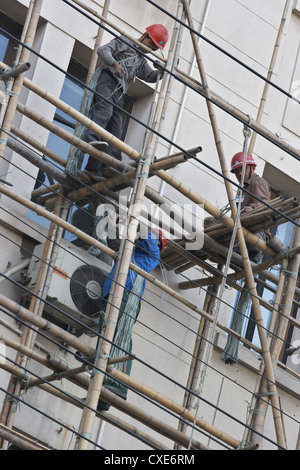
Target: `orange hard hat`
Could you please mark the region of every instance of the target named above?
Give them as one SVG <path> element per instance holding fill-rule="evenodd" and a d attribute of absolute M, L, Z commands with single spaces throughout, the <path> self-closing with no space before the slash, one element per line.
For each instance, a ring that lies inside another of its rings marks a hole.
<path fill-rule="evenodd" d="M 168 40 L 168 32 L 166 28 L 163 25 L 159 24 L 155 24 L 146 28 L 146 30 L 149 35 L 151 39 L 156 45 L 156 46 L 162 50 L 166 44 Z"/>
<path fill-rule="evenodd" d="M 230 170 L 233 174 L 235 171 L 235 170 L 243 165 L 244 153 L 242 152 L 238 152 L 232 157 L 231 164 L 231 170 Z M 246 161 L 246 165 L 252 165 L 255 167 L 257 166 L 252 156 L 248 152 L 247 154 Z"/>
<path fill-rule="evenodd" d="M 161 242 L 160 252 L 164 249 L 167 243 L 167 239 L 165 237 L 163 233 L 160 229 L 153 229 L 153 231 L 158 233 L 158 236 Z"/>

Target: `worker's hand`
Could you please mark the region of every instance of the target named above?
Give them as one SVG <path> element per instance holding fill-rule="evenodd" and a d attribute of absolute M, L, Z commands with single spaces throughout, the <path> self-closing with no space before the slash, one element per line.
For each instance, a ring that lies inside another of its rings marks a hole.
<path fill-rule="evenodd" d="M 119 78 L 123 78 L 125 74 L 125 70 L 123 68 L 118 62 L 114 62 L 113 66 L 115 71 L 115 73 Z"/>
<path fill-rule="evenodd" d="M 241 212 L 243 212 L 243 214 L 246 213 L 251 212 L 253 209 L 253 207 L 249 205 L 250 206 L 244 206 L 244 207 Z"/>

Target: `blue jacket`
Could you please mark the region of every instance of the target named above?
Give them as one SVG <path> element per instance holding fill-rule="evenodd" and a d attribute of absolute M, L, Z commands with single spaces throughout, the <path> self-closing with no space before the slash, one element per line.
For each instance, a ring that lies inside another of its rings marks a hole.
<path fill-rule="evenodd" d="M 139 239 L 133 251 L 131 261 L 145 271 L 148 272 L 152 271 L 159 264 L 160 256 L 160 250 L 159 250 L 157 237 L 150 232 L 147 239 Z M 107 297 L 110 291 L 112 282 L 114 275 L 116 264 L 115 263 L 109 275 L 104 284 L 102 293 L 103 297 Z M 129 269 L 125 285 L 125 291 L 130 291 L 136 278 L 137 273 L 130 269 Z M 146 280 L 144 278 L 141 294 L 141 298 L 144 292 L 146 284 Z"/>

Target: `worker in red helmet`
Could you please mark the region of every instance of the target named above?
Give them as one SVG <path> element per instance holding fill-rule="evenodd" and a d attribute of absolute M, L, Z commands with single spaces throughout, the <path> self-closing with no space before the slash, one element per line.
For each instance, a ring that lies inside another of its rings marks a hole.
<path fill-rule="evenodd" d="M 252 156 L 248 152 L 246 155 L 246 164 L 245 169 L 244 180 L 242 183 L 242 176 L 244 153 L 242 152 L 238 152 L 231 158 L 231 167 L 230 171 L 235 175 L 239 183 L 242 184 L 247 191 L 242 193 L 241 210 L 241 216 L 252 211 L 264 202 L 269 203 L 271 196 L 271 191 L 269 183 L 266 180 L 255 173 L 256 166 L 257 166 Z M 256 262 L 260 261 L 261 255 L 260 251 L 253 247 L 248 247 L 249 257 L 252 261 Z M 212 217 L 209 217 L 204 220 L 204 228 L 208 228 L 218 223 L 216 219 Z M 267 240 L 271 237 L 269 230 L 261 233 L 255 233 L 259 237 Z"/>
<path fill-rule="evenodd" d="M 97 52 L 103 64 L 94 74 L 89 85 L 95 91 L 89 114 L 90 119 L 120 140 L 122 131 L 122 109 L 124 101 L 124 96 L 129 86 L 136 77 L 146 82 L 153 83 L 162 78 L 162 67 L 157 60 L 153 69 L 143 55 L 150 51 L 163 50 L 168 40 L 168 31 L 162 24 L 154 24 L 149 26 L 138 40 L 139 45 L 122 35 L 112 40 L 107 44 L 98 48 Z M 111 155 L 114 147 L 102 140 L 100 136 L 88 128 L 85 133 L 84 140 L 99 149 Z M 95 180 L 101 180 L 105 175 L 105 165 L 90 156 L 84 170 Z M 117 149 L 113 154 L 121 160 Z"/>
<path fill-rule="evenodd" d="M 261 204 L 262 201 L 269 203 L 271 196 L 271 190 L 269 184 L 266 180 L 255 173 L 256 166 L 257 166 L 252 156 L 247 153 L 246 158 L 245 174 L 244 176 L 243 187 L 247 189 L 247 193 L 243 193 L 241 206 L 242 210 L 242 213 L 249 212 Z M 238 152 L 232 157 L 231 164 L 231 173 L 234 173 L 239 183 L 242 183 L 242 178 L 243 162 L 244 156 L 243 152 Z M 254 197 L 255 195 L 259 200 Z"/>

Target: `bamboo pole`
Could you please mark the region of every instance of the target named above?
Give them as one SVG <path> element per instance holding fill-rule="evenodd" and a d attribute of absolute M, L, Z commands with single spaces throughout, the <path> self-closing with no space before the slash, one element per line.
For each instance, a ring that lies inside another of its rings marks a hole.
<path fill-rule="evenodd" d="M 34 441 L 21 433 L 11 429 L 7 427 L 2 424 L 0 424 L 0 437 L 4 440 L 12 443 L 24 450 L 35 450 L 33 451 L 40 450 L 50 450 L 50 449 Z"/>
<path fill-rule="evenodd" d="M 10 80 L 10 82 L 7 86 L 11 89 L 10 97 L 6 108 L 1 130 L 0 135 L 0 163 L 2 160 L 6 146 L 7 140 L 7 135 L 10 131 L 15 114 L 20 92 L 22 88 L 24 78 L 22 73 L 14 79 Z M 35 36 L 38 24 L 40 12 L 43 0 L 36 0 L 34 4 L 30 3 L 28 10 L 25 23 L 22 34 L 27 44 L 32 46 Z M 11 403 L 4 403 L 1 412 L 0 421 L 2 424 L 6 423 L 11 409 Z M 30 51 L 23 47 L 17 54 L 16 59 L 23 63 L 28 63 L 29 61 Z M 18 385 L 14 383 L 10 383 L 9 387 L 13 389 Z M 2 447 L 7 445 L 2 443 Z"/>
<path fill-rule="evenodd" d="M 253 309 L 258 330 L 262 351 L 262 355 L 266 365 L 265 370 L 266 375 L 269 380 L 268 384 L 270 392 L 274 393 L 271 400 L 274 424 L 276 432 L 277 441 L 281 448 L 285 446 L 284 436 L 280 414 L 280 409 L 270 351 L 269 350 L 263 319 L 257 297 L 256 289 L 249 259 L 244 235 L 240 221 L 237 219 L 237 235 L 241 252 L 243 258 L 247 281 L 252 300 Z M 198 66 L 207 99 L 206 101 L 209 114 L 211 121 L 216 145 L 222 170 L 225 177 L 230 177 L 226 166 L 224 153 L 219 132 L 216 118 L 212 104 L 210 100 L 211 97 L 198 45 L 194 34 L 191 31 L 191 35 L 197 59 Z M 237 217 L 237 210 L 235 204 L 235 199 L 230 185 L 228 179 L 224 179 L 232 214 L 235 221 Z M 183 0 L 186 15 L 190 27 L 193 27 L 188 0 Z"/>
<path fill-rule="evenodd" d="M 197 336 L 195 342 L 192 359 L 190 367 L 189 374 L 186 385 L 187 390 L 185 393 L 183 403 L 183 407 L 189 410 L 193 409 L 192 408 L 193 402 L 195 398 L 194 395 L 189 392 L 189 390 L 196 392 L 198 380 L 202 362 L 205 346 L 202 345 L 206 341 L 208 332 L 208 325 L 207 321 L 202 316 L 199 322 Z M 218 287 L 214 286 L 207 290 L 203 306 L 203 310 L 212 316 L 218 290 Z M 178 429 L 183 432 L 185 432 L 187 428 L 187 423 L 181 421 L 179 424 Z"/>
<path fill-rule="evenodd" d="M 139 381 L 111 367 L 109 367 L 107 371 L 111 375 L 116 378 L 121 380 L 125 384 L 138 391 L 176 413 L 182 418 L 194 423 L 201 428 L 227 444 L 236 449 L 239 445 L 241 443 L 224 432 L 221 432 L 213 426 L 209 424 L 203 419 L 198 417 L 193 413 L 189 411 L 169 398 L 163 395 L 152 388 L 147 386 Z"/>
<path fill-rule="evenodd" d="M 280 147 L 292 155 L 295 155 L 296 157 L 300 157 L 300 150 L 294 147 L 283 140 L 281 141 L 278 136 L 262 125 L 251 118 L 251 128 L 256 132 L 263 135 L 265 137 L 272 143 L 277 147 L 280 141 Z M 211 96 L 214 103 L 230 113 L 231 115 L 245 123 L 249 123 L 249 115 L 234 106 L 211 90 Z M 178 77 L 183 79 L 186 84 L 190 84 L 195 90 L 199 90 L 204 94 L 203 85 L 177 68 Z"/>
<path fill-rule="evenodd" d="M 247 420 L 247 424 L 257 431 L 262 432 L 263 434 L 264 422 L 264 413 L 266 413 L 266 407 L 264 406 L 265 398 L 257 398 L 263 393 L 262 397 L 267 397 L 267 389 L 265 379 L 263 378 L 264 364 L 261 362 L 255 390 L 252 397 L 251 403 L 249 407 L 249 415 Z M 285 283 L 285 276 L 284 271 L 287 267 L 287 259 L 283 259 L 282 268 L 275 299 L 271 315 L 271 319 L 268 331 L 268 339 L 270 347 L 274 332 L 275 332 L 278 320 L 280 303 L 282 303 L 282 299 Z M 245 429 L 244 441 L 252 440 L 249 428 Z M 254 437 L 254 441 L 262 447 L 262 438 L 253 432 Z"/>
<path fill-rule="evenodd" d="M 46 331 L 49 335 L 54 337 L 64 342 L 75 349 L 81 352 L 84 356 L 89 357 L 93 356 L 95 353 L 95 349 L 83 343 L 77 338 L 63 329 L 57 326 L 41 317 L 39 317 L 34 313 L 23 307 L 18 304 L 0 293 L 0 304 L 5 308 L 12 312 L 18 317 L 25 321 L 30 323 L 43 331 Z"/>
<path fill-rule="evenodd" d="M 12 123 L 14 118 L 19 97 L 23 85 L 24 77 L 22 73 L 15 78 L 11 80 L 8 88 L 12 86 L 8 103 L 5 111 L 5 115 L 2 124 L 2 128 L 0 134 L 0 161 L 1 163 L 6 146 L 7 135 L 10 131 Z M 29 4 L 28 12 L 23 30 L 23 36 L 27 45 L 32 46 L 35 36 L 38 24 L 40 12 L 43 0 L 35 0 L 34 4 Z M 21 48 L 23 49 L 17 53 L 17 60 L 19 59 L 21 63 L 29 63 L 30 50 L 26 48 Z"/>

